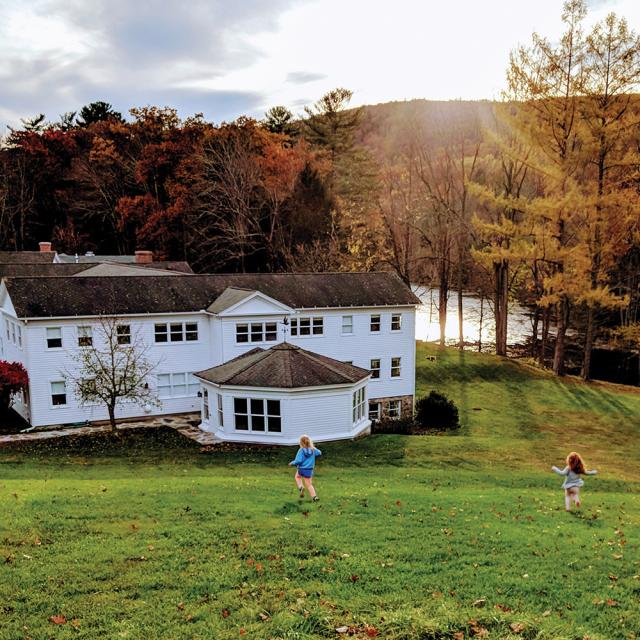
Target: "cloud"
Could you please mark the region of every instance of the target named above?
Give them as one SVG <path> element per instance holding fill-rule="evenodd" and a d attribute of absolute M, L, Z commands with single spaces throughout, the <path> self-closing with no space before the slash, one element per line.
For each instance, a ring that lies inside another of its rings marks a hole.
<path fill-rule="evenodd" d="M 296 84 L 304 84 L 317 81 L 326 79 L 327 75 L 322 73 L 318 73 L 302 71 L 288 73 L 285 81 Z"/>
<path fill-rule="evenodd" d="M 175 106 L 183 117 L 199 111 L 216 121 L 235 118 L 240 113 L 254 113 L 262 106 L 265 97 L 255 90 L 227 90 L 219 86 L 202 88 L 209 81 L 223 78 L 230 72 L 250 66 L 264 54 L 253 42 L 253 35 L 276 30 L 280 14 L 295 4 L 302 4 L 307 0 L 244 0 L 236 4 L 223 0 L 100 0 L 25 0 L 0 6 L 0 117 L 7 118 L 2 124 L 17 125 L 16 117 L 43 112 L 52 120 L 65 111 L 76 110 L 92 100 L 106 100 L 125 114 L 131 106 L 151 104 Z"/>

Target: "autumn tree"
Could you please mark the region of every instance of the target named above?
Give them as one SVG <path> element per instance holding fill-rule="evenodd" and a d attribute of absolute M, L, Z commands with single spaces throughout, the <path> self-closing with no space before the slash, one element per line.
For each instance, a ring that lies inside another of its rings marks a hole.
<path fill-rule="evenodd" d="M 579 154 L 580 144 L 579 102 L 585 74 L 585 43 L 581 25 L 586 15 L 585 0 L 565 0 L 562 14 L 565 30 L 557 45 L 538 34 L 533 34 L 531 46 L 520 46 L 511 53 L 508 74 L 509 97 L 518 111 L 519 132 L 536 154 L 531 163 L 545 178 L 545 194 L 532 203 L 531 210 L 536 217 L 536 244 L 544 249 L 544 259 L 552 272 L 545 280 L 540 304 L 554 306 L 556 311 L 556 337 L 553 364 L 553 371 L 560 376 L 564 373 L 566 336 L 572 304 L 575 300 L 574 274 L 569 271 L 567 261 L 574 244 L 574 227 L 577 214 L 584 205 L 576 185 L 581 165 Z"/>
<path fill-rule="evenodd" d="M 149 383 L 150 378 L 158 363 L 150 360 L 148 356 L 149 348 L 145 343 L 141 335 L 137 334 L 129 323 L 112 317 L 103 316 L 90 336 L 84 338 L 85 342 L 73 357 L 73 366 L 63 373 L 65 378 L 71 385 L 81 405 L 99 403 L 106 406 L 112 431 L 117 429 L 116 410 L 124 401 L 132 402 L 141 406 L 148 405 L 158 405 L 158 401 Z"/>
<path fill-rule="evenodd" d="M 491 276 L 492 284 L 492 301 L 496 338 L 495 351 L 497 355 L 507 356 L 507 330 L 510 299 L 526 259 L 532 257 L 528 251 L 526 205 L 531 192 L 527 189 L 528 183 L 530 149 L 525 146 L 509 122 L 509 105 L 500 105 L 496 110 L 495 128 L 486 132 L 489 151 L 482 160 L 480 169 L 481 179 L 470 184 L 471 195 L 476 199 L 477 214 L 472 218 L 477 234 L 477 242 L 472 255 L 480 265 L 484 265 Z"/>
<path fill-rule="evenodd" d="M 628 247 L 630 229 L 639 230 L 637 209 L 640 204 L 637 188 L 633 181 L 640 163 L 640 152 L 636 142 L 640 129 L 640 113 L 637 106 L 637 92 L 640 81 L 640 37 L 628 27 L 625 20 L 610 13 L 603 22 L 596 24 L 586 39 L 585 54 L 585 70 L 582 87 L 583 98 L 579 104 L 579 115 L 585 131 L 583 151 L 587 165 L 580 185 L 585 194 L 585 203 L 578 232 L 584 248 L 584 293 L 579 297 L 587 309 L 582 378 L 589 379 L 591 369 L 591 355 L 597 327 L 597 310 L 614 309 L 624 304 L 624 299 L 611 289 L 610 275 L 617 256 L 624 254 Z"/>
<path fill-rule="evenodd" d="M 12 403 L 13 397 L 18 393 L 27 391 L 29 382 L 27 371 L 21 363 L 17 362 L 9 362 L 0 360 L 0 416 L 6 415 Z"/>

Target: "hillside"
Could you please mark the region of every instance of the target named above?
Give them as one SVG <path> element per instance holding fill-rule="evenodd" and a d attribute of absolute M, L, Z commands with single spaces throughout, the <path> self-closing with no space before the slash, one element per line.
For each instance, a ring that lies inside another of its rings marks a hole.
<path fill-rule="evenodd" d="M 0 638 L 188 638 L 302 640 L 345 637 L 334 630 L 346 627 L 347 637 L 388 639 L 535 638 L 607 640 L 636 637 L 639 627 L 640 505 L 639 394 L 553 378 L 494 357 L 419 346 L 418 383 L 420 394 L 433 387 L 451 394 L 460 407 L 464 428 L 456 436 L 375 436 L 356 442 L 325 445 L 318 473 L 319 505 L 298 501 L 287 463 L 293 450 L 244 448 L 201 453 L 193 443 L 161 430 L 113 438 L 68 440 L 33 447 L 0 449 L 0 507 L 4 516 L 0 525 L 0 598 L 4 605 Z M 580 512 L 565 514 L 559 477 L 549 472 L 574 447 L 601 473 L 587 480 Z M 426 359 L 427 353 L 439 356 L 435 363 Z"/>

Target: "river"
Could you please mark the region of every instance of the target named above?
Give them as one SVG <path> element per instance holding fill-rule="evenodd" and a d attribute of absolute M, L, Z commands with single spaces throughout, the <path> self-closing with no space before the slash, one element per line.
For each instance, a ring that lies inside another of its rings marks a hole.
<path fill-rule="evenodd" d="M 416 339 L 426 341 L 438 341 L 440 334 L 438 318 L 438 289 L 415 285 L 411 288 L 423 303 L 417 310 L 416 327 Z M 524 344 L 531 335 L 532 328 L 530 311 L 516 303 L 511 303 L 509 307 L 507 345 Z M 477 344 L 479 336 L 481 312 L 481 301 L 477 295 L 466 292 L 463 296 L 463 330 L 465 342 Z M 447 308 L 447 319 L 445 329 L 445 333 L 447 344 L 458 343 L 457 292 L 451 292 Z M 495 322 L 491 304 L 485 299 L 482 308 L 482 345 L 495 344 Z"/>

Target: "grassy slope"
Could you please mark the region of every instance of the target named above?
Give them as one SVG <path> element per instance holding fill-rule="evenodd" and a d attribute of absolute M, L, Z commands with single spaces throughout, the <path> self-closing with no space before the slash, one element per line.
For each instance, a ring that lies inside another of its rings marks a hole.
<path fill-rule="evenodd" d="M 204 453 L 172 432 L 129 434 L 125 440 L 60 441 L 30 449 L 0 449 L 0 561 L 0 638 L 309 638 L 336 637 L 334 627 L 346 624 L 360 636 L 396 639 L 482 637 L 484 627 L 492 638 L 635 638 L 640 629 L 640 451 L 636 439 L 640 426 L 640 395 L 558 380 L 488 356 L 442 351 L 436 364 L 426 362 L 427 348 L 419 346 L 418 390 L 443 389 L 459 403 L 464 427 L 459 436 L 423 437 L 376 436 L 359 442 L 326 445 L 317 481 L 323 500 L 318 506 L 296 500 L 287 464 L 293 450 L 262 450 Z M 552 463 L 560 464 L 569 447 L 578 449 L 602 475 L 587 479 L 582 514 L 566 515 L 562 509 L 561 479 L 547 471 Z M 63 614 L 68 624 L 54 625 L 48 617 Z"/>

